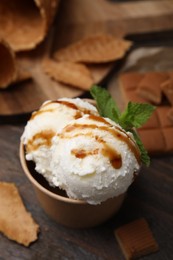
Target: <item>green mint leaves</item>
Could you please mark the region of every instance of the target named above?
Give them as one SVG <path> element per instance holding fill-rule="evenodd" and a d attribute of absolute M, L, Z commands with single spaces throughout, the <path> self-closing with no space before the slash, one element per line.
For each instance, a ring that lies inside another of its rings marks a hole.
<path fill-rule="evenodd" d="M 135 103 L 129 102 L 126 109 L 121 115 L 119 119 L 120 120 L 120 124 L 124 125 L 125 129 L 131 128 L 133 127 L 138 128 L 140 127 L 148 120 L 152 113 L 155 108 L 151 105 L 146 103 Z"/>
<path fill-rule="evenodd" d="M 143 103 L 137 103 L 129 102 L 126 109 L 121 113 L 115 102 L 107 90 L 98 86 L 93 86 L 91 87 L 90 92 L 93 98 L 96 100 L 98 111 L 101 116 L 109 118 L 120 125 L 124 130 L 129 131 L 133 134 L 135 140 L 140 150 L 141 154 L 141 160 L 144 165 L 149 166 L 150 162 L 150 159 L 147 152 L 144 147 L 143 144 L 138 135 L 134 130 L 134 128 L 138 128 L 140 127 L 148 120 L 155 108 L 155 107 L 149 104 Z"/>
<path fill-rule="evenodd" d="M 96 101 L 97 105 L 97 107 L 99 114 L 103 117 L 108 117 L 114 121 L 116 122 L 118 121 L 120 116 L 120 112 L 114 101 L 111 96 L 107 90 L 97 86 L 93 86 L 92 88 L 91 86 L 90 92 L 93 97 Z"/>

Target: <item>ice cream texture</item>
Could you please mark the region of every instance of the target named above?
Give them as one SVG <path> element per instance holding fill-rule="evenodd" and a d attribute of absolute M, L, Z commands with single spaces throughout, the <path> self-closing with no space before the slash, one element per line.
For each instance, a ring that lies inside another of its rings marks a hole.
<path fill-rule="evenodd" d="M 58 132 L 72 120 L 82 117 L 85 114 L 98 114 L 98 113 L 95 107 L 89 103 L 79 98 L 63 98 L 53 101 L 51 100 L 44 102 L 38 111 L 33 112 L 30 119 L 25 127 L 21 140 L 25 146 L 26 152 L 26 159 L 34 161 L 36 166 L 35 169 L 37 172 L 42 174 L 48 181 L 50 185 L 54 185 L 52 182 L 52 176 L 50 167 L 51 155 L 50 147 L 52 146 L 52 139 L 56 134 Z"/>
<path fill-rule="evenodd" d="M 98 204 L 110 198 L 117 196 L 126 192 L 128 188 L 134 180 L 134 176 L 138 171 L 140 167 L 140 152 L 135 142 L 131 133 L 124 130 L 117 124 L 110 119 L 101 117 L 94 106 L 80 99 L 62 99 L 55 102 L 47 102 L 36 112 L 32 115 L 24 130 L 22 140 L 26 148 L 26 159 L 35 161 L 37 171 L 43 175 L 48 181 L 50 185 L 61 188 L 66 191 L 67 195 L 71 198 L 81 200 L 91 204 Z"/>
<path fill-rule="evenodd" d="M 139 169 L 140 161 L 140 153 L 131 134 L 126 132 L 118 125 L 111 120 L 103 118 L 99 116 L 91 115 L 85 115 L 83 117 L 73 121 L 69 124 L 59 133 L 53 138 L 51 167 L 52 171 L 52 180 L 55 185 L 65 190 L 66 190 L 68 196 L 72 198 L 86 201 L 91 204 L 98 204 L 108 199 L 124 193 L 133 181 L 135 172 L 136 174 Z"/>

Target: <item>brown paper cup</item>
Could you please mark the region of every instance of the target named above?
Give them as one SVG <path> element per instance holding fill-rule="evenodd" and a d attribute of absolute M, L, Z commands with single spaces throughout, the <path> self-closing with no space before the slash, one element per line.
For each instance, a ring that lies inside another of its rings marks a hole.
<path fill-rule="evenodd" d="M 0 37 L 6 40 L 10 45 L 14 51 L 28 50 L 32 49 L 44 39 L 53 20 L 60 0 L 25 0 L 27 1 L 19 0 L 1 0 L 0 3 Z"/>
<path fill-rule="evenodd" d="M 56 194 L 53 190 L 44 179 L 41 175 L 35 172 L 34 168 L 34 164 L 25 160 L 25 156 L 24 147 L 22 143 L 20 145 L 20 159 L 23 170 L 26 175 L 32 184 L 35 190 L 38 200 L 45 211 L 52 218 L 59 223 L 72 228 L 82 228 L 93 227 L 103 223 L 112 217 L 120 208 L 125 198 L 125 194 L 115 197 L 104 202 L 98 205 L 91 205 L 85 202 L 78 200 L 71 199 L 64 195 L 61 190 L 56 188 Z"/>

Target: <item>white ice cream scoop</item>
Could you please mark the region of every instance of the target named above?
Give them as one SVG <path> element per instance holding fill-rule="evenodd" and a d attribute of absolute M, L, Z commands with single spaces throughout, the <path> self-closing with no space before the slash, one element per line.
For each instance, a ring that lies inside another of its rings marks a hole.
<path fill-rule="evenodd" d="M 77 119 L 81 117 L 85 114 L 92 114 L 97 115 L 98 113 L 95 107 L 89 103 L 79 98 L 69 99 L 71 98 L 64 98 L 53 101 L 47 101 L 41 106 L 39 110 L 33 113 L 24 130 L 24 132 L 21 138 L 26 150 L 26 159 L 35 161 L 36 167 L 36 171 L 41 174 L 49 181 L 50 185 L 53 185 L 50 167 L 51 155 L 50 148 L 52 144 L 52 139 L 56 133 L 62 131 L 63 127 L 70 123 L 72 120 Z"/>
<path fill-rule="evenodd" d="M 97 204 L 119 195 L 125 193 L 128 188 L 134 179 L 134 174 L 140 169 L 140 153 L 131 133 L 125 132 L 120 126 L 109 119 L 106 119 L 97 115 L 92 115 L 90 114 L 74 120 L 65 127 L 53 139 L 53 143 L 51 148 L 52 156 L 51 165 L 52 177 L 51 181 L 53 185 L 64 189 L 69 197 L 75 199 L 86 201 L 90 204 Z"/>

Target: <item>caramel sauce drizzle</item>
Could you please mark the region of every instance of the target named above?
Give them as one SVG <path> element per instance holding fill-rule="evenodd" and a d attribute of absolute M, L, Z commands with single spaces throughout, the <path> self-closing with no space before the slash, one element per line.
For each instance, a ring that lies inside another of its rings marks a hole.
<path fill-rule="evenodd" d="M 90 155 L 93 155 L 98 154 L 99 150 L 100 149 L 94 149 L 96 150 L 89 151 L 82 149 L 72 149 L 71 153 L 77 157 L 78 158 L 82 159 Z"/>
<path fill-rule="evenodd" d="M 28 141 L 26 149 L 28 153 L 29 152 L 30 152 L 38 149 L 39 147 L 44 145 L 50 147 L 52 143 L 52 137 L 55 136 L 55 132 L 51 130 L 45 130 L 47 131 L 42 131 L 36 134 Z M 40 143 L 34 142 L 37 140 L 40 139 L 39 142 Z"/>
<path fill-rule="evenodd" d="M 95 140 L 101 143 L 102 143 L 103 147 L 101 150 L 102 155 L 109 158 L 110 162 L 113 167 L 117 169 L 121 168 L 122 164 L 122 160 L 121 156 L 117 151 L 107 144 L 106 143 L 103 139 L 98 137 L 99 136 L 95 136 Z M 86 157 L 91 155 L 95 155 L 99 153 L 99 148 L 92 150 L 89 151 L 84 149 L 74 149 L 70 152 L 76 157 L 82 159 Z M 86 136 L 93 137 L 93 136 L 90 132 L 90 134 L 77 134 L 72 137 L 82 136 L 80 135 Z"/>
<path fill-rule="evenodd" d="M 57 103 L 62 104 L 72 109 L 76 110 L 76 115 L 75 113 L 74 119 L 77 119 L 83 116 L 83 114 L 89 114 L 89 115 L 93 113 L 88 109 L 87 109 L 80 107 L 80 108 L 76 105 L 75 104 L 68 101 L 62 100 L 53 100 L 55 101 L 47 102 L 47 103 L 42 105 L 42 108 L 52 103 Z M 49 112 L 53 112 L 55 110 L 53 109 L 41 109 L 33 113 L 30 119 L 31 120 L 35 118 L 37 116 L 43 113 Z"/>
<path fill-rule="evenodd" d="M 123 130 L 115 126 L 111 127 L 113 126 L 110 124 L 103 118 L 91 115 L 90 117 L 94 118 L 95 122 L 98 117 L 98 120 L 103 122 L 106 121 L 107 126 L 99 126 L 95 124 L 75 124 L 65 127 L 66 134 L 67 133 L 75 131 L 77 128 L 81 130 L 81 131 L 87 128 L 88 129 L 98 129 L 100 130 L 109 132 L 111 135 L 118 139 L 127 144 L 129 148 L 135 156 L 135 157 L 139 164 L 140 164 L 140 152 L 137 146 L 132 138 Z M 109 149 L 105 149 L 110 151 L 110 154 L 113 154 L 112 153 L 110 146 Z M 63 134 L 61 134 L 60 137 L 63 138 Z M 117 128 L 119 131 L 118 133 L 116 130 Z M 103 140 L 101 141 L 100 139 L 100 142 L 103 142 Z M 111 155 L 109 156 L 112 157 Z"/>
<path fill-rule="evenodd" d="M 37 116 L 44 113 L 48 112 L 52 112 L 55 110 L 53 109 L 48 109 L 46 110 L 39 110 L 32 113 L 30 120 L 32 120 Z"/>

